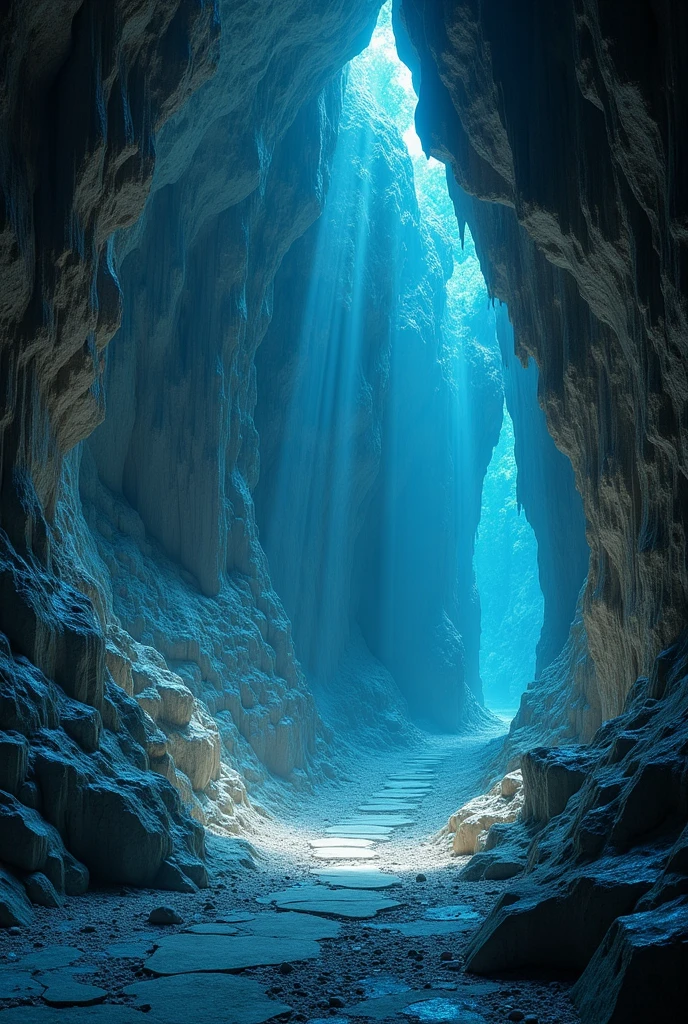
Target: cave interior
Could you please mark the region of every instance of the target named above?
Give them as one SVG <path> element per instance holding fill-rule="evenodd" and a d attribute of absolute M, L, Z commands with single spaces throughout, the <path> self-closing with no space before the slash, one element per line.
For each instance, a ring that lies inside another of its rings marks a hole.
<path fill-rule="evenodd" d="M 148 1024 L 397 1021 L 413 1024 L 640 1024 L 685 1021 L 688 992 L 688 5 L 676 0 L 251 0 L 8 0 L 0 6 L 0 638 L 0 1024 Z"/>

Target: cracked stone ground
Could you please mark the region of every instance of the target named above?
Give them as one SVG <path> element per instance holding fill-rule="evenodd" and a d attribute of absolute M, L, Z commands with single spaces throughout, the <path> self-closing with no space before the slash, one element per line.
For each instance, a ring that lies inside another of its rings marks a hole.
<path fill-rule="evenodd" d="M 79 1024 L 202 1023 L 257 1024 L 267 1020 L 348 1024 L 391 1020 L 422 1024 L 491 1024 L 498 1021 L 525 1021 L 529 1024 L 566 1024 L 579 1020 L 568 998 L 569 979 L 512 975 L 489 979 L 465 974 L 462 954 L 469 937 L 508 883 L 460 881 L 459 873 L 468 858 L 451 858 L 449 837 L 438 834 L 450 812 L 478 790 L 493 735 L 467 738 L 428 737 L 412 749 L 359 756 L 337 783 L 291 800 L 262 820 L 249 848 L 244 842 L 208 836 L 211 888 L 192 895 L 123 889 L 97 890 L 67 901 L 61 911 L 39 910 L 34 927 L 0 936 L 0 1024 Z M 174 923 L 155 926 L 147 918 L 163 904 Z"/>

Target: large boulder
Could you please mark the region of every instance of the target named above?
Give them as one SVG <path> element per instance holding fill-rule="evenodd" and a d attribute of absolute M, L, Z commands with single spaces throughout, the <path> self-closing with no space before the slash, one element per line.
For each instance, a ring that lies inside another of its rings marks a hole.
<path fill-rule="evenodd" d="M 613 923 L 572 991 L 572 997 L 578 1008 L 583 1024 L 642 1024 L 660 1018 L 677 1020 L 685 1014 L 688 1003 L 688 903 L 684 897 L 652 910 L 620 917 Z"/>
<path fill-rule="evenodd" d="M 23 926 L 30 924 L 33 919 L 33 910 L 23 887 L 15 877 L 0 867 L 0 927 Z"/>
<path fill-rule="evenodd" d="M 454 834 L 453 852 L 456 856 L 477 853 L 484 848 L 489 829 L 497 823 L 507 823 L 516 821 L 523 806 L 523 779 L 519 770 L 510 773 L 492 787 L 488 793 L 475 798 L 464 805 L 450 817 L 447 828 L 449 832 Z"/>

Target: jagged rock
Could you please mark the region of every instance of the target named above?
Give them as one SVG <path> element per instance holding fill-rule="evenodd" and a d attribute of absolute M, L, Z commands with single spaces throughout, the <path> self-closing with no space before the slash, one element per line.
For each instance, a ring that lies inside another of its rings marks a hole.
<path fill-rule="evenodd" d="M 87 753 L 91 753 L 99 748 L 102 725 L 102 720 L 99 711 L 86 705 L 71 701 L 62 701 L 60 705 L 60 724 L 67 734 Z"/>
<path fill-rule="evenodd" d="M 0 867 L 0 927 L 25 926 L 29 925 L 33 918 L 33 910 L 24 890 L 18 880 Z"/>
<path fill-rule="evenodd" d="M 447 828 L 448 832 L 454 834 L 453 845 L 453 854 L 460 855 L 479 852 L 483 848 L 489 828 L 496 823 L 512 822 L 517 819 L 523 806 L 523 781 L 520 770 L 508 774 L 499 782 L 493 786 L 489 793 L 471 800 L 450 817 Z"/>
<path fill-rule="evenodd" d="M 48 830 L 41 818 L 36 812 L 26 807 L 10 795 L 0 791 L 0 861 L 26 872 L 40 871 L 46 862 L 49 845 Z"/>
<path fill-rule="evenodd" d="M 533 820 L 545 823 L 563 811 L 570 797 L 580 789 L 594 760 L 584 747 L 558 747 L 554 748 L 541 748 L 527 752 L 521 757 L 524 791 L 523 817 L 526 821 Z"/>
<path fill-rule="evenodd" d="M 23 883 L 29 898 L 33 904 L 41 906 L 54 908 L 62 905 L 62 901 L 60 898 L 56 889 L 46 875 L 41 872 L 35 872 L 23 878 Z"/>
<path fill-rule="evenodd" d="M 15 732 L 1 732 L 0 737 L 0 789 L 19 797 L 21 788 L 26 780 L 28 768 L 28 758 L 29 746 L 25 737 Z"/>
<path fill-rule="evenodd" d="M 682 899 L 668 903 L 653 910 L 620 917 L 612 925 L 572 991 L 572 999 L 577 1006 L 584 1024 L 643 1024 L 657 1015 L 659 1005 L 671 1013 L 680 1014 L 688 998 L 688 904 Z"/>

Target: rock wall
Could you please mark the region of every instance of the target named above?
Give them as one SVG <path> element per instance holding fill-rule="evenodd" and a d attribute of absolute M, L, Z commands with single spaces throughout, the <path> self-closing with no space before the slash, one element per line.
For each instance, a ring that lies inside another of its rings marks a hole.
<path fill-rule="evenodd" d="M 635 4 L 631 13 L 619 5 L 574 0 L 554 6 L 535 0 L 525 12 L 505 12 L 502 4 L 465 1 L 439 11 L 423 0 L 403 0 L 400 7 L 408 58 L 420 75 L 419 129 L 427 147 L 448 161 L 467 198 L 463 208 L 478 247 L 491 292 L 508 304 L 520 352 L 534 356 L 541 370 L 541 398 L 553 437 L 572 462 L 585 509 L 592 558 L 583 614 L 599 680 L 603 718 L 619 713 L 628 690 L 640 673 L 648 671 L 658 650 L 678 634 L 686 612 L 684 450 L 686 301 L 685 220 L 686 190 L 674 170 L 685 158 L 685 136 L 681 129 L 687 87 L 679 41 L 686 38 L 686 11 L 673 5 Z"/>
<path fill-rule="evenodd" d="M 564 647 L 575 615 L 578 596 L 588 572 L 589 555 L 581 498 L 576 488 L 571 463 L 556 447 L 547 429 L 546 420 L 538 402 L 538 375 L 536 366 L 532 362 L 524 368 L 514 353 L 514 336 L 505 306 L 499 306 L 496 316 L 497 333 L 502 357 L 506 404 L 514 424 L 514 453 L 518 469 L 517 500 L 523 508 L 537 538 L 539 580 L 544 599 L 544 619 L 536 653 L 536 679 L 554 661 Z"/>
<path fill-rule="evenodd" d="M 112 234 L 136 221 L 144 204 L 153 171 L 154 136 L 169 115 L 215 70 L 218 33 L 211 5 L 185 0 L 178 3 L 5 4 L 2 16 L 2 161 L 0 357 L 4 385 L 0 423 L 0 570 L 2 650 L 2 740 L 13 770 L 3 789 L 2 861 L 23 875 L 35 899 L 57 903 L 61 892 L 83 891 L 90 873 L 116 881 L 183 888 L 205 883 L 202 834 L 167 781 L 148 772 L 148 722 L 142 710 L 113 681 L 106 664 L 106 639 L 93 605 L 72 572 L 59 521 L 61 505 L 69 491 L 65 457 L 103 417 L 102 353 L 119 323 L 120 295 L 112 261 Z M 3 911 L 6 922 L 27 916 L 26 899 L 18 888 Z"/>
<path fill-rule="evenodd" d="M 534 356 L 540 369 L 540 397 L 554 441 L 572 462 L 586 517 L 591 565 L 579 620 L 558 662 L 589 712 L 585 732 L 604 721 L 589 750 L 542 753 L 523 761 L 526 805 L 540 808 L 552 793 L 551 822 L 532 839 L 534 823 L 508 827 L 477 866 L 470 877 L 509 877 L 526 864 L 524 881 L 505 896 L 473 941 L 467 966 L 477 972 L 531 966 L 586 970 L 574 993 L 586 1024 L 641 1019 L 649 990 L 678 994 L 685 962 L 685 792 L 686 655 L 682 644 L 660 654 L 683 630 L 686 617 L 685 379 L 687 322 L 686 185 L 678 171 L 686 157 L 685 115 L 688 85 L 683 57 L 688 14 L 683 5 L 572 0 L 554 5 L 537 0 L 517 10 L 491 0 L 468 0 L 439 8 L 423 0 L 401 0 L 400 40 L 420 82 L 419 129 L 427 147 L 448 161 L 465 196 L 459 207 L 474 236 L 491 292 L 508 304 L 520 356 Z M 651 962 L 653 983 L 637 968 Z"/>
<path fill-rule="evenodd" d="M 318 723 L 291 646 L 288 623 L 271 586 L 256 536 L 249 487 L 255 476 L 257 440 L 250 416 L 255 388 L 251 356 L 269 319 L 271 279 L 286 249 L 319 213 L 338 114 L 337 70 L 364 45 L 375 15 L 373 3 L 327 3 L 314 13 L 294 4 L 257 11 L 255 5 L 193 1 L 105 4 L 75 1 L 58 5 L 9 3 L 2 11 L 1 171 L 2 175 L 0 353 L 4 388 L 0 418 L 0 569 L 3 693 L 0 729 L 16 768 L 3 790 L 3 861 L 17 873 L 43 874 L 25 887 L 31 893 L 79 890 L 91 872 L 108 880 L 183 888 L 205 883 L 202 831 L 190 815 L 227 830 L 237 829 L 247 797 L 235 763 L 257 780 L 267 769 L 296 778 L 315 748 Z M 26 916 L 24 891 L 2 875 L 6 918 Z M 108 385 L 106 423 L 86 446 L 82 443 L 104 418 Z M 257 246 L 270 258 L 255 262 Z M 105 350 L 116 333 L 112 360 Z"/>

